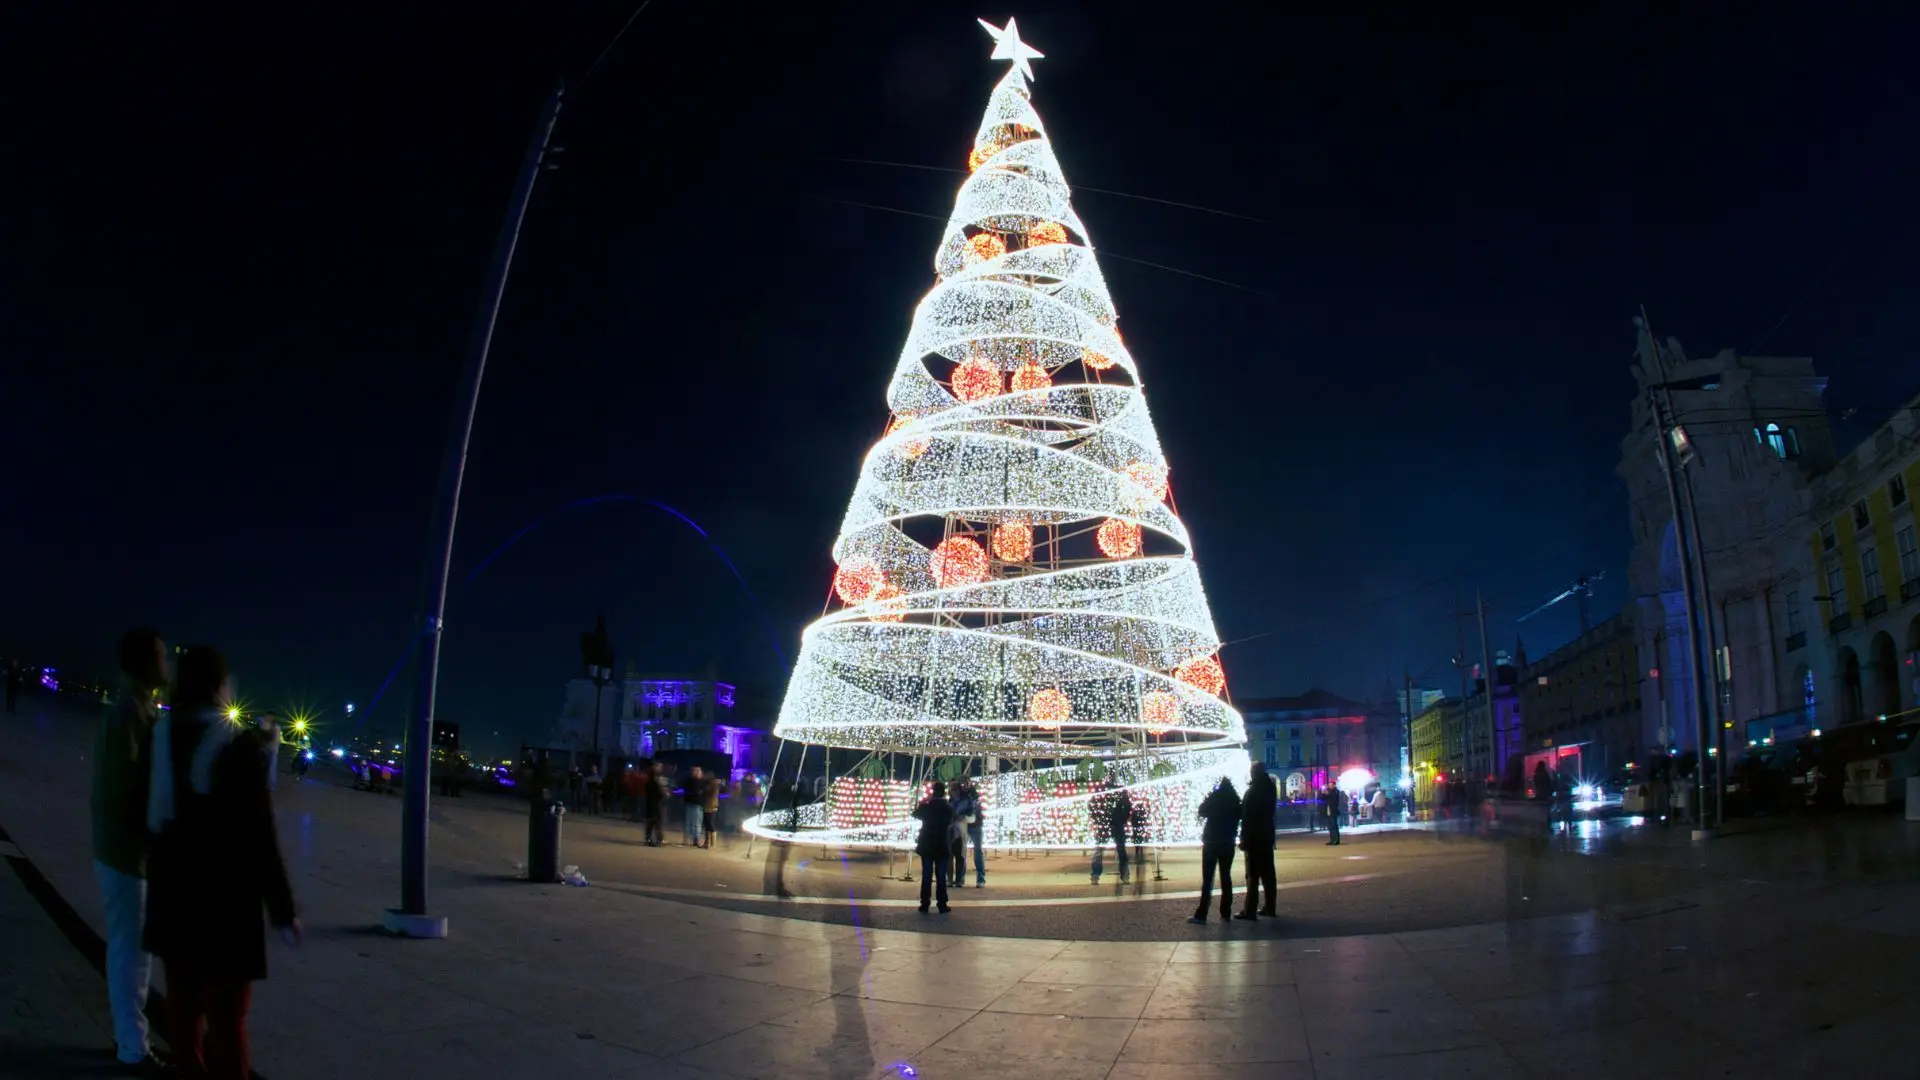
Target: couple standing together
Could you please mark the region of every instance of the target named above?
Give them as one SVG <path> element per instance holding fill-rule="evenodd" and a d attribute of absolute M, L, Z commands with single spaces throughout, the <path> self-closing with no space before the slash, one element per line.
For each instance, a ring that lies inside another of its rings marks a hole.
<path fill-rule="evenodd" d="M 266 930 L 268 918 L 290 946 L 300 942 L 301 928 L 277 838 L 272 802 L 279 733 L 228 718 L 232 679 L 224 657 L 212 647 L 194 646 L 181 652 L 166 707 L 157 701 L 169 678 L 167 646 L 157 631 L 136 628 L 120 640 L 121 692 L 101 722 L 94 747 L 91 801 L 93 854 L 106 914 L 106 971 L 118 1061 L 126 1075 L 201 1077 L 242 1080 L 251 1074 L 246 1022 L 253 982 L 266 978 Z M 145 1006 L 153 956 L 161 960 L 167 983 L 166 1039 L 173 1053 L 173 1071 L 151 1052 Z"/>
<path fill-rule="evenodd" d="M 1219 910 L 1222 919 L 1253 921 L 1260 917 L 1277 917 L 1277 879 L 1274 851 L 1274 832 L 1277 789 L 1263 763 L 1254 762 L 1246 796 L 1243 801 L 1230 780 L 1223 776 L 1197 809 L 1202 822 L 1202 888 L 1197 912 L 1187 921 L 1198 924 L 1207 923 L 1214 878 L 1217 872 L 1221 890 Z M 1233 914 L 1231 871 L 1237 833 L 1239 849 L 1244 853 L 1248 889 L 1245 905 L 1238 914 Z M 1256 912 L 1264 886 L 1265 901 Z"/>

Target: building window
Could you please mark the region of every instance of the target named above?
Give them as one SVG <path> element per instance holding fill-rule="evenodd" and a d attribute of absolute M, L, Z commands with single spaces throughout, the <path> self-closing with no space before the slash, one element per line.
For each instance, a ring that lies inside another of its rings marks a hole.
<path fill-rule="evenodd" d="M 1920 550 L 1916 549 L 1915 526 L 1907 525 L 1896 532 L 1896 542 L 1899 555 L 1902 583 L 1920 580 Z"/>
<path fill-rule="evenodd" d="M 1849 612 L 1843 568 L 1839 566 L 1831 566 L 1827 572 L 1828 591 L 1833 615 L 1836 618 Z"/>
<path fill-rule="evenodd" d="M 1265 731 L 1265 739 L 1268 741 L 1275 741 L 1277 737 L 1277 729 L 1269 727 Z"/>
<path fill-rule="evenodd" d="M 1861 569 L 1863 581 L 1863 600 L 1870 601 L 1885 595 L 1876 550 L 1870 547 L 1862 550 L 1860 556 Z"/>
<path fill-rule="evenodd" d="M 1803 616 L 1799 601 L 1799 595 L 1797 591 L 1789 591 L 1785 598 L 1787 628 L 1790 637 L 1804 633 Z"/>
<path fill-rule="evenodd" d="M 1857 530 L 1865 530 L 1872 524 L 1867 504 L 1864 499 L 1854 502 L 1852 509 L 1854 525 Z"/>
<path fill-rule="evenodd" d="M 1787 448 L 1784 434 L 1778 424 L 1769 422 L 1766 426 L 1766 441 L 1768 446 L 1780 460 L 1785 460 L 1787 456 Z"/>
<path fill-rule="evenodd" d="M 1895 475 L 1889 481 L 1887 487 L 1891 504 L 1895 506 L 1905 505 L 1907 497 L 1906 488 L 1904 477 L 1900 475 Z"/>
<path fill-rule="evenodd" d="M 1836 528 L 1834 523 L 1828 522 L 1822 526 L 1820 534 L 1821 546 L 1823 551 L 1833 551 L 1837 544 Z"/>
<path fill-rule="evenodd" d="M 1781 460 L 1794 460 L 1800 456 L 1800 450 L 1795 429 L 1791 427 L 1783 428 L 1778 423 L 1770 422 L 1763 426 L 1756 426 L 1754 430 L 1757 442 L 1766 448 Z"/>
<path fill-rule="evenodd" d="M 1274 767 L 1277 763 L 1277 755 L 1275 746 L 1267 746 L 1265 750 L 1264 760 L 1266 765 Z"/>
<path fill-rule="evenodd" d="M 1301 747 L 1297 742 L 1290 745 L 1290 766 L 1296 768 L 1302 766 L 1301 753 Z"/>
<path fill-rule="evenodd" d="M 1289 733 L 1290 739 L 1297 740 L 1301 738 L 1301 728 L 1297 726 L 1290 728 Z"/>

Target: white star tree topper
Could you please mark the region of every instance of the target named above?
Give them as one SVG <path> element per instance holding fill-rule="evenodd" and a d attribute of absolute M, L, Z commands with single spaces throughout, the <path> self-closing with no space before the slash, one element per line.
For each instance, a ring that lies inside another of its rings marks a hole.
<path fill-rule="evenodd" d="M 1019 37 L 1016 20 L 1010 16 L 1004 28 L 995 27 L 983 19 L 977 21 L 995 39 L 995 47 L 990 58 L 996 60 L 1009 60 L 1024 77 L 1030 80 L 1034 77 L 1029 60 L 1044 58 L 1044 54 L 1025 43 Z"/>

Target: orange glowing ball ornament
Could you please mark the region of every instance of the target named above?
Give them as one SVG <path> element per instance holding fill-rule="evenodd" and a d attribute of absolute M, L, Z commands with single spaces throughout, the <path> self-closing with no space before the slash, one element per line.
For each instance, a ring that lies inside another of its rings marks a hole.
<path fill-rule="evenodd" d="M 1180 722 L 1180 709 L 1177 697 L 1170 692 L 1155 690 L 1143 695 L 1141 701 L 1141 719 L 1148 733 L 1156 736 L 1164 734 Z"/>
<path fill-rule="evenodd" d="M 1138 524 L 1116 518 L 1107 518 L 1098 528 L 1096 534 L 1097 545 L 1106 556 L 1113 559 L 1131 558 L 1141 553 L 1142 547 L 1141 529 Z"/>
<path fill-rule="evenodd" d="M 1147 491 L 1155 502 L 1162 501 L 1167 497 L 1169 490 L 1169 475 L 1166 465 L 1155 465 L 1134 460 L 1123 471 L 1128 478 Z"/>
<path fill-rule="evenodd" d="M 930 443 L 925 439 L 911 439 L 898 444 L 898 452 L 910 461 L 916 459 L 929 449 Z M 889 422 L 885 435 L 890 435 L 912 421 L 912 417 L 896 415 Z"/>
<path fill-rule="evenodd" d="M 903 591 L 891 582 L 882 580 L 869 596 L 869 602 L 874 609 L 871 617 L 878 622 L 900 622 L 905 614 L 906 608 Z"/>
<path fill-rule="evenodd" d="M 1207 655 L 1189 659 L 1174 669 L 1174 677 L 1180 681 L 1215 696 L 1224 695 L 1226 683 L 1223 667 L 1215 655 Z"/>
<path fill-rule="evenodd" d="M 1061 689 L 1049 687 L 1037 691 L 1030 700 L 1027 711 L 1029 720 L 1037 726 L 1046 730 L 1058 730 L 1071 716 L 1071 701 Z"/>
<path fill-rule="evenodd" d="M 998 258 L 1006 254 L 1006 243 L 997 235 L 990 233 L 980 233 L 966 240 L 965 257 L 968 263 L 983 262 Z"/>
<path fill-rule="evenodd" d="M 1005 522 L 995 528 L 992 535 L 992 546 L 995 555 L 1003 561 L 1021 563 L 1031 560 L 1034 550 L 1032 526 L 1025 522 Z"/>
<path fill-rule="evenodd" d="M 951 377 L 951 384 L 954 395 L 962 401 L 973 402 L 999 395 L 1002 391 L 1002 373 L 995 367 L 981 359 L 968 359 L 955 368 Z"/>
<path fill-rule="evenodd" d="M 1032 361 L 1027 361 L 1014 371 L 1011 381 L 1012 388 L 1015 392 L 1044 389 L 1051 386 L 1051 374 L 1041 365 Z"/>
<path fill-rule="evenodd" d="M 990 562 L 986 551 L 973 538 L 962 536 L 953 536 L 941 541 L 933 550 L 930 561 L 930 570 L 941 587 L 950 588 L 977 584 L 989 578 Z"/>
<path fill-rule="evenodd" d="M 968 159 L 969 172 L 976 171 L 1000 150 L 1000 146 L 992 144 L 978 145 L 970 153 Z"/>
<path fill-rule="evenodd" d="M 1099 371 L 1109 370 L 1115 366 L 1116 361 L 1102 353 L 1091 349 L 1083 349 L 1081 360 L 1089 368 Z"/>
<path fill-rule="evenodd" d="M 1027 234 L 1028 247 L 1063 244 L 1067 243 L 1068 237 L 1064 226 L 1055 221 L 1043 221 L 1036 224 Z"/>
<path fill-rule="evenodd" d="M 882 583 L 883 577 L 879 568 L 872 560 L 861 556 L 852 556 L 836 570 L 833 583 L 834 590 L 845 604 L 856 604 L 866 601 Z"/>

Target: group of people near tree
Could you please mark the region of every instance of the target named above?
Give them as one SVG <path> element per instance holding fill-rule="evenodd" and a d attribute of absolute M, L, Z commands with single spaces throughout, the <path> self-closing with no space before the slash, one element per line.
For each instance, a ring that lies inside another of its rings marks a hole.
<path fill-rule="evenodd" d="M 123 685 L 99 726 L 94 747 L 91 793 L 92 849 L 106 916 L 106 972 L 118 1060 L 129 1075 L 175 1075 L 240 1080 L 251 1076 L 247 1022 L 252 983 L 267 977 L 266 932 L 269 922 L 289 945 L 298 945 L 302 931 L 277 837 L 272 800 L 280 736 L 271 720 L 256 725 L 229 715 L 233 684 L 225 656 L 207 645 L 181 651 L 170 675 L 168 648 L 159 632 L 141 627 L 124 634 L 118 650 Z M 160 960 L 166 979 L 166 1034 L 177 1075 L 152 1052 L 145 1010 L 153 956 Z"/>
<path fill-rule="evenodd" d="M 1223 777 L 1197 808 L 1202 824 L 1202 887 L 1200 905 L 1190 922 L 1205 923 L 1212 905 L 1214 878 L 1220 881 L 1220 917 L 1250 921 L 1277 915 L 1277 886 L 1274 853 L 1277 789 L 1265 766 L 1255 762 L 1244 801 L 1230 779 Z M 951 800 L 947 782 L 933 781 L 929 796 L 912 811 L 920 825 L 914 848 L 921 861 L 920 912 L 950 911 L 948 888 L 962 885 L 965 848 L 969 840 L 974 848 L 978 885 L 985 884 L 984 854 L 981 845 L 981 802 L 970 777 L 955 781 Z M 1128 833 L 1138 836 L 1144 821 L 1144 807 L 1123 787 L 1090 801 L 1097 842 L 1092 874 L 1098 883 L 1107 840 L 1116 846 L 1122 883 L 1129 881 Z M 1236 845 L 1245 854 L 1248 889 L 1243 910 L 1233 913 L 1231 871 Z"/>

